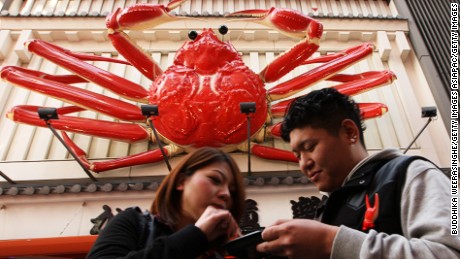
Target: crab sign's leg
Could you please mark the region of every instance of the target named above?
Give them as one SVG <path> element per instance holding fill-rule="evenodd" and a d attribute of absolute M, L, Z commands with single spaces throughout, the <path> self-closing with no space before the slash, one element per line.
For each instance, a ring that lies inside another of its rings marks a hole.
<path fill-rule="evenodd" d="M 383 71 L 372 71 L 361 73 L 362 74 L 350 75 L 338 74 L 329 78 L 329 81 L 343 82 L 339 84 L 333 87 L 343 94 L 350 95 L 356 95 L 374 88 L 380 86 L 390 83 L 396 78 L 395 74 L 390 71 L 387 70 Z M 384 104 L 380 103 L 357 103 L 364 119 L 368 119 L 378 117 L 384 114 L 388 111 L 388 107 Z M 282 101 L 272 105 L 271 108 L 271 115 L 276 118 L 283 117 L 291 102 L 295 100 L 295 98 Z"/>
<path fill-rule="evenodd" d="M 347 95 L 356 95 L 372 89 L 376 87 L 386 85 L 392 83 L 396 77 L 394 73 L 388 70 L 382 71 L 370 71 L 355 75 L 337 75 L 329 79 L 331 81 L 338 81 L 344 83 L 332 86 L 340 92 Z"/>
<path fill-rule="evenodd" d="M 388 107 L 384 104 L 382 103 L 357 103 L 363 118 L 365 119 L 369 119 L 377 117 L 379 117 L 384 114 L 388 111 Z M 291 102 L 292 102 L 296 99 L 294 98 L 295 99 L 291 99 L 280 102 L 273 105 L 272 105 L 271 109 L 271 113 L 273 117 L 278 118 L 283 117 Z M 274 127 L 278 124 L 276 124 L 271 127 Z M 276 136 L 276 134 L 272 135 Z"/>
<path fill-rule="evenodd" d="M 74 104 L 80 107 L 103 113 L 109 116 L 117 118 L 121 120 L 134 121 L 142 121 L 145 119 L 142 115 L 139 107 L 120 100 L 62 83 L 53 81 L 28 73 L 24 70 L 17 70 L 16 67 L 4 67 L 0 72 L 0 77 L 6 81 L 18 86 L 40 93 L 47 95 L 65 102 Z"/>
<path fill-rule="evenodd" d="M 339 57 L 317 67 L 297 77 L 282 83 L 273 87 L 269 90 L 269 98 L 272 100 L 279 100 L 293 95 L 322 80 L 325 80 L 331 77 L 357 62 L 365 58 L 373 52 L 373 44 L 366 43 L 343 51 L 343 55 L 339 55 Z M 391 82 L 395 74 L 391 73 L 383 72 L 383 74 L 390 78 Z M 382 76 L 378 72 L 372 75 L 378 77 Z M 374 85 L 370 84 L 361 86 L 367 88 Z"/>
<path fill-rule="evenodd" d="M 323 27 L 320 22 L 299 12 L 290 9 L 272 8 L 268 10 L 263 10 L 259 9 L 239 11 L 226 15 L 228 17 L 254 17 L 246 20 L 256 22 L 272 28 L 288 36 L 298 38 L 304 38 L 290 49 L 281 54 L 261 71 L 258 75 L 266 82 L 274 82 L 300 65 L 312 55 L 319 47 L 319 42 L 323 32 Z"/>
<path fill-rule="evenodd" d="M 62 132 L 63 140 L 72 150 L 82 162 L 87 169 L 97 173 L 101 172 L 125 167 L 145 164 L 158 162 L 164 159 L 163 155 L 160 149 L 156 149 L 116 159 L 105 161 L 92 163 L 88 161 L 86 153 L 82 150 L 69 138 L 65 132 Z M 170 157 L 184 152 L 184 150 L 174 145 L 168 145 L 162 148 L 166 155 Z"/>
<path fill-rule="evenodd" d="M 46 42 L 45 41 L 44 44 L 48 44 L 54 48 L 55 50 L 65 54 L 76 58 L 80 60 L 89 61 L 103 61 L 128 65 L 132 65 L 128 62 L 123 60 L 113 58 L 105 57 L 89 54 L 74 52 L 56 45 Z M 42 42 L 41 40 L 37 40 L 37 41 Z"/>
<path fill-rule="evenodd" d="M 264 159 L 282 161 L 293 162 L 297 163 L 299 161 L 298 160 L 292 152 L 285 150 L 266 146 L 258 144 L 251 142 L 250 145 L 251 150 L 251 154 Z M 238 150 L 247 152 L 247 148 L 246 143 L 244 146 L 242 145 L 237 148 L 240 149 Z"/>
<path fill-rule="evenodd" d="M 113 45 L 118 51 L 125 58 L 145 76 L 153 81 L 157 76 L 162 74 L 163 72 L 159 65 L 151 58 L 152 57 L 133 41 L 129 37 L 123 30 L 126 29 L 140 30 L 154 27 L 170 21 L 176 21 L 180 19 L 191 19 L 189 18 L 182 18 L 171 16 L 169 12 L 187 0 L 176 0 L 168 3 L 168 6 L 149 4 L 138 4 L 130 6 L 122 10 L 119 8 L 109 15 L 106 20 L 106 26 L 108 29 L 108 36 L 112 42 Z"/>
<path fill-rule="evenodd" d="M 130 143 L 148 139 L 149 135 L 148 131 L 138 124 L 107 121 L 64 115 L 84 110 L 84 109 L 74 106 L 69 106 L 56 109 L 59 115 L 59 120 L 51 120 L 50 122 L 54 128 L 71 132 L 122 141 Z M 38 113 L 37 113 L 39 106 L 23 105 L 14 107 L 5 115 L 10 119 L 18 123 L 22 123 L 35 126 L 43 127 L 47 127 L 45 122 L 39 118 Z"/>
<path fill-rule="evenodd" d="M 358 106 L 360 110 L 362 117 L 365 119 L 373 118 L 382 116 L 384 114 L 388 111 L 388 107 L 385 104 L 381 103 L 358 103 Z"/>
<path fill-rule="evenodd" d="M 87 80 L 76 75 L 53 75 L 45 73 L 40 71 L 32 70 L 20 67 L 14 67 L 15 70 L 19 71 L 38 77 L 51 80 L 54 81 L 68 84 L 79 83 L 85 83 L 89 82 Z"/>
<path fill-rule="evenodd" d="M 111 73 L 85 62 L 79 58 L 80 55 L 75 55 L 71 52 L 55 45 L 41 40 L 33 40 L 26 43 L 26 45 L 29 51 L 38 55 L 62 67 L 87 80 L 95 83 L 107 89 L 120 96 L 133 101 L 147 103 L 148 91 L 141 86 L 130 81 L 124 78 Z"/>
<path fill-rule="evenodd" d="M 369 119 L 382 116 L 384 114 L 388 111 L 388 107 L 382 103 L 358 103 L 359 109 L 364 120 L 365 119 Z M 271 109 L 273 117 L 283 117 L 290 104 L 295 99 L 291 99 L 275 104 Z M 281 128 L 282 122 L 278 122 L 266 128 L 264 137 L 272 137 L 281 138 Z"/>
<path fill-rule="evenodd" d="M 394 73 L 388 70 L 382 71 L 373 71 L 365 72 L 360 74 L 352 75 L 338 74 L 327 79 L 329 81 L 333 81 L 342 82 L 339 84 L 332 87 L 336 89 L 341 93 L 350 96 L 359 94 L 372 89 L 392 82 L 397 77 Z M 379 103 L 361 103 L 359 106 L 364 118 L 367 119 L 380 116 L 387 112 L 388 109 L 386 105 Z M 271 115 L 276 118 L 283 117 L 287 108 L 294 99 L 289 99 L 276 103 L 271 106 Z"/>

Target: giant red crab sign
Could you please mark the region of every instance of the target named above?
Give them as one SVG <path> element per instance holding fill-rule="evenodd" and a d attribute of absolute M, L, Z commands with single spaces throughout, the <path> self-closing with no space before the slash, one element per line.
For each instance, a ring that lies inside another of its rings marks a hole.
<path fill-rule="evenodd" d="M 28 50 L 49 60 L 73 73 L 73 75 L 54 75 L 12 66 L 2 68 L 1 77 L 12 84 L 45 94 L 75 105 L 59 108 L 60 119 L 50 122 L 55 128 L 61 130 L 66 143 L 73 149 L 87 168 L 95 172 L 160 161 L 163 157 L 161 150 L 157 149 L 113 160 L 92 163 L 86 159 L 86 154 L 67 137 L 66 131 L 131 142 L 154 138 L 144 125 L 131 123 L 146 121 L 138 106 L 116 99 L 75 87 L 71 84 L 91 81 L 125 98 L 136 102 L 157 104 L 160 114 L 154 121 L 161 141 L 166 144 L 163 150 L 170 157 L 200 146 L 214 146 L 230 151 L 247 151 L 246 136 L 246 117 L 238 109 L 240 102 L 255 102 L 257 112 L 251 116 L 251 154 L 268 159 L 296 162 L 295 156 L 288 151 L 257 144 L 266 138 L 279 136 L 279 125 L 267 123 L 274 117 L 282 117 L 289 102 L 289 97 L 322 80 L 328 80 L 338 82 L 334 87 L 347 94 L 352 95 L 392 82 L 395 77 L 391 71 L 372 71 L 354 75 L 338 74 L 344 69 L 365 58 L 373 52 L 372 44 L 366 43 L 338 53 L 317 58 L 310 58 L 319 47 L 319 41 L 323 31 L 321 23 L 298 12 L 289 9 L 251 10 L 237 12 L 228 15 L 264 24 L 291 37 L 301 38 L 297 44 L 278 56 L 257 74 L 247 67 L 231 43 L 221 41 L 211 29 L 205 29 L 199 34 L 190 32 L 188 41 L 177 51 L 173 65 L 163 71 L 150 56 L 129 39 L 123 30 L 151 28 L 178 18 L 167 14 L 186 0 L 174 0 L 166 6 L 160 5 L 138 4 L 122 10 L 118 9 L 107 18 L 108 35 L 114 46 L 127 61 L 72 52 L 47 42 L 39 40 L 33 40 L 27 43 Z M 84 62 L 88 60 L 99 60 L 121 63 L 134 66 L 146 77 L 153 81 L 149 90 L 126 79 Z M 45 127 L 45 123 L 38 118 L 36 106 L 21 105 L 13 108 L 6 116 L 16 122 Z M 315 68 L 297 77 L 265 90 L 265 83 L 276 81 L 297 67 L 305 64 L 318 64 Z M 67 115 L 85 109 L 105 114 L 127 122 L 113 122 L 83 118 Z M 359 104 L 365 118 L 378 117 L 386 111 L 386 105 L 378 103 Z M 280 100 L 276 105 L 270 103 Z"/>

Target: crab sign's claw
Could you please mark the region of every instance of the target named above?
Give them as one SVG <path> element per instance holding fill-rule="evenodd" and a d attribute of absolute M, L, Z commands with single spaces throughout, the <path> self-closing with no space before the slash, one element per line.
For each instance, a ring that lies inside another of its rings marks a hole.
<path fill-rule="evenodd" d="M 227 17 L 254 17 L 246 20 L 256 22 L 272 28 L 290 37 L 303 38 L 300 42 L 280 55 L 272 62 L 265 67 L 260 73 L 261 78 L 266 82 L 272 82 L 277 80 L 307 60 L 319 47 L 319 43 L 323 30 L 322 24 L 318 21 L 299 12 L 289 9 L 272 8 L 268 10 L 262 10 L 258 9 L 235 12 L 227 15 Z"/>
<path fill-rule="evenodd" d="M 170 2 L 169 2 L 167 6 L 162 5 L 144 4 L 138 4 L 128 7 L 123 10 L 119 8 L 108 16 L 106 20 L 106 25 L 108 29 L 108 36 L 112 42 L 113 45 L 123 57 L 124 57 L 146 77 L 153 80 L 163 72 L 159 65 L 155 63 L 151 56 L 133 41 L 122 31 L 125 29 L 140 30 L 154 27 L 165 23 L 182 19 L 191 19 L 186 17 L 176 17 L 169 14 L 169 12 L 187 0 L 175 0 Z"/>
<path fill-rule="evenodd" d="M 181 19 L 180 17 L 175 17 L 169 14 L 170 11 L 176 8 L 180 5 L 187 0 L 175 0 L 170 2 L 169 2 L 167 6 L 162 5 L 148 4 L 138 4 L 130 6 L 124 9 L 119 8 L 114 12 L 108 16 L 106 22 L 107 28 L 115 30 L 131 29 L 136 30 L 140 30 L 155 27 L 164 23 Z"/>

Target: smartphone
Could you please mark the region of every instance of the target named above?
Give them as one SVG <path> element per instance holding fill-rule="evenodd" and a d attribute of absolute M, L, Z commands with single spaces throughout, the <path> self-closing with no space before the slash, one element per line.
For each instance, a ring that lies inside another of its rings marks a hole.
<path fill-rule="evenodd" d="M 264 241 L 261 235 L 262 231 L 255 231 L 240 237 L 228 242 L 224 247 L 229 254 L 238 258 L 257 259 L 266 257 L 268 255 L 264 253 L 261 253 L 256 250 L 256 246 Z"/>

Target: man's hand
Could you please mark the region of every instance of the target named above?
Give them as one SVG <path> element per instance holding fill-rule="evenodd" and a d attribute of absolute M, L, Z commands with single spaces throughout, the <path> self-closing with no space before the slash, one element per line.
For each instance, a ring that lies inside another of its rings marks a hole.
<path fill-rule="evenodd" d="M 279 220 L 273 225 L 265 229 L 262 233 L 262 238 L 266 241 L 256 246 L 259 252 L 267 253 L 275 255 L 286 256 L 293 259 L 298 258 L 329 258 L 332 249 L 332 245 L 339 227 L 332 226 L 315 221 L 306 219 L 295 219 L 293 220 Z"/>

